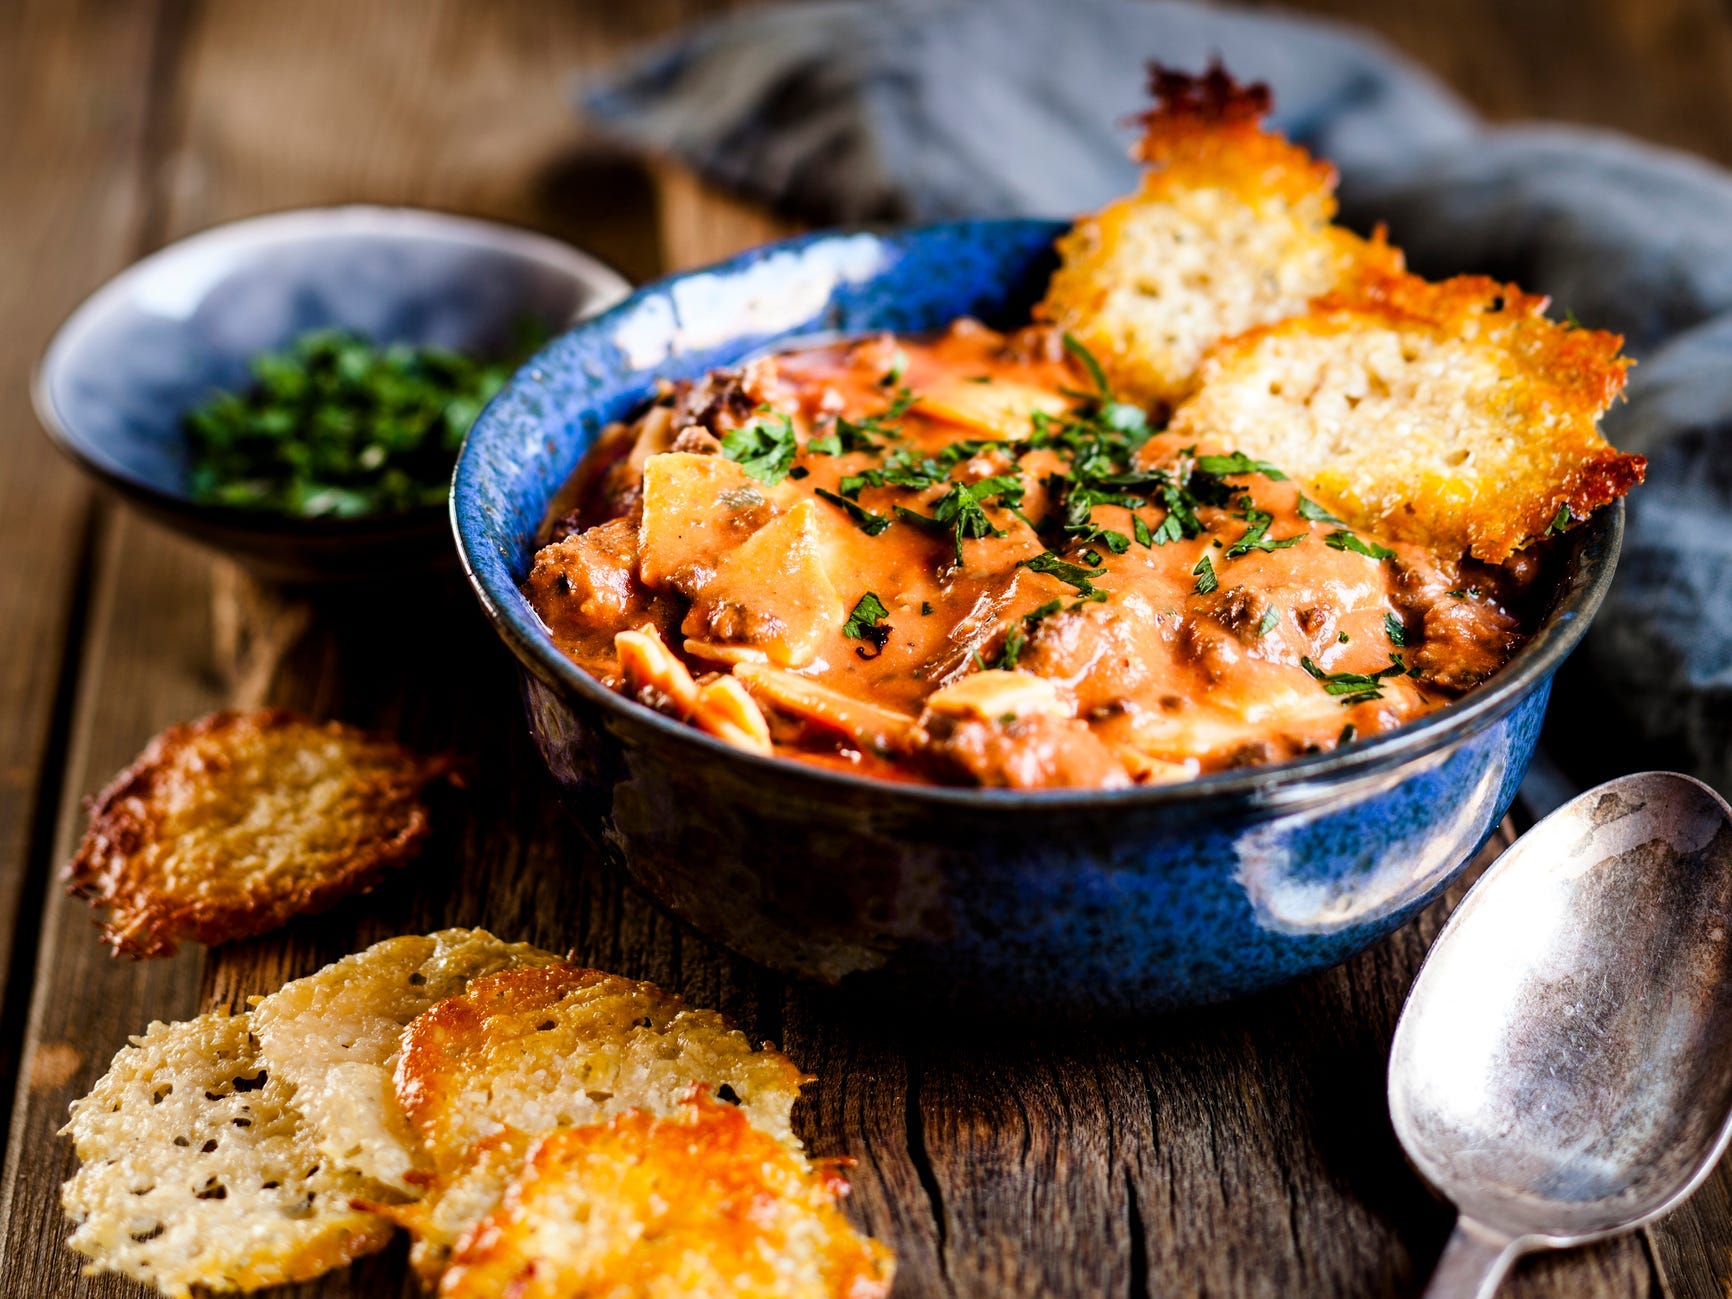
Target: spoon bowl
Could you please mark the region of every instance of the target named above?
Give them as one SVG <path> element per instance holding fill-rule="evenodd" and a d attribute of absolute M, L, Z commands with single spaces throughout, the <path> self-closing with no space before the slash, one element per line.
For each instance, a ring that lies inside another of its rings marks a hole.
<path fill-rule="evenodd" d="M 1686 775 L 1645 773 L 1608 782 L 1554 811 L 1514 844 L 1471 890 L 1436 941 L 1413 987 L 1395 1034 L 1388 1070 L 1393 1128 L 1419 1172 L 1458 1206 L 1462 1217 L 1427 1296 L 1489 1295 L 1514 1257 L 1532 1248 L 1572 1246 L 1633 1228 L 1675 1207 L 1707 1177 L 1732 1134 L 1732 809 L 1713 790 Z"/>

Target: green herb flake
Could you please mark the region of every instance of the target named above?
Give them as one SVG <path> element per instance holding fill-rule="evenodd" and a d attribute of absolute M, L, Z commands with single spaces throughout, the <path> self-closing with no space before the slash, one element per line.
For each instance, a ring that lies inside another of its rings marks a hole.
<path fill-rule="evenodd" d="M 1348 723 L 1343 726 L 1337 741 L 1337 747 L 1354 742 L 1357 736 L 1357 731 L 1354 723 Z"/>
<path fill-rule="evenodd" d="M 923 601 L 920 607 L 920 614 L 923 616 L 930 616 L 934 611 L 934 606 L 929 602 Z"/>
<path fill-rule="evenodd" d="M 822 488 L 814 488 L 816 495 L 842 509 L 861 531 L 870 536 L 877 536 L 891 525 L 892 519 L 866 509 L 854 501 Z"/>
<path fill-rule="evenodd" d="M 1005 536 L 1005 532 L 994 525 L 985 513 L 983 503 L 988 501 L 1011 508 L 1019 506 L 1026 489 L 1020 474 L 992 476 L 972 484 L 954 482 L 947 492 L 932 504 L 933 512 L 930 516 L 900 506 L 896 507 L 897 515 L 908 521 L 939 531 L 949 530 L 953 535 L 956 565 L 964 563 L 963 540 Z"/>
<path fill-rule="evenodd" d="M 1325 537 L 1325 544 L 1340 551 L 1356 553 L 1375 560 L 1386 560 L 1394 557 L 1395 552 L 1374 542 L 1365 542 L 1351 532 L 1340 528 Z"/>
<path fill-rule="evenodd" d="M 1300 516 L 1310 522 L 1316 522 L 1342 524 L 1344 521 L 1335 516 L 1322 506 L 1301 494 L 1297 501 L 1297 510 Z"/>
<path fill-rule="evenodd" d="M 843 627 L 844 637 L 869 641 L 873 652 L 867 653 L 864 646 L 856 648 L 856 654 L 863 659 L 875 658 L 881 652 L 893 629 L 881 620 L 887 618 L 889 612 L 875 593 L 867 590 L 855 605 Z"/>
<path fill-rule="evenodd" d="M 1307 673 L 1322 684 L 1326 693 L 1339 698 L 1344 706 L 1383 698 L 1382 685 L 1386 679 L 1402 676 L 1408 669 L 1399 655 L 1390 654 L 1391 666 L 1372 674 L 1363 674 L 1342 672 L 1326 673 L 1309 657 L 1301 657 L 1301 665 Z"/>
<path fill-rule="evenodd" d="M 1286 538 L 1276 539 L 1267 536 L 1268 529 L 1273 522 L 1273 515 L 1265 511 L 1255 508 L 1247 503 L 1242 506 L 1242 517 L 1247 525 L 1244 534 L 1225 551 L 1225 558 L 1233 558 L 1255 551 L 1267 553 L 1297 545 L 1304 539 L 1306 534 L 1302 533 Z"/>
<path fill-rule="evenodd" d="M 1277 467 L 1266 461 L 1253 459 L 1244 453 L 1236 451 L 1228 455 L 1208 455 L 1197 457 L 1195 464 L 1196 469 L 1211 476 L 1222 477 L 1233 475 L 1260 474 L 1274 481 L 1287 481 L 1287 475 Z"/>
<path fill-rule="evenodd" d="M 1105 568 L 1085 568 L 1065 561 L 1051 551 L 1046 551 L 1040 555 L 1020 561 L 1018 566 L 1052 576 L 1076 589 L 1083 598 L 1091 600 L 1105 600 L 1107 592 L 1094 586 L 1089 579 L 1101 575 Z"/>
<path fill-rule="evenodd" d="M 1195 588 L 1196 594 L 1207 595 L 1216 590 L 1219 583 L 1209 556 L 1205 553 L 1193 568 L 1192 573 L 1196 577 Z"/>
<path fill-rule="evenodd" d="M 721 447 L 724 457 L 739 464 L 742 470 L 750 476 L 769 485 L 781 482 L 791 470 L 798 445 L 791 419 L 785 414 L 761 406 L 756 418 L 722 437 Z"/>
<path fill-rule="evenodd" d="M 1132 519 L 1133 535 L 1136 542 L 1144 548 L 1149 548 L 1154 544 L 1153 535 L 1147 524 L 1140 515 L 1133 514 Z"/>
<path fill-rule="evenodd" d="M 1570 504 L 1566 502 L 1561 505 L 1547 528 L 1547 535 L 1561 535 L 1575 520 Z"/>
<path fill-rule="evenodd" d="M 1407 632 L 1404 623 L 1395 617 L 1393 613 L 1386 612 L 1384 616 L 1384 628 L 1390 641 L 1399 648 L 1405 647 L 1407 643 Z"/>
<path fill-rule="evenodd" d="M 1265 637 L 1280 622 L 1280 609 L 1272 604 L 1265 612 L 1259 622 L 1256 631 L 1256 635 L 1258 639 Z"/>

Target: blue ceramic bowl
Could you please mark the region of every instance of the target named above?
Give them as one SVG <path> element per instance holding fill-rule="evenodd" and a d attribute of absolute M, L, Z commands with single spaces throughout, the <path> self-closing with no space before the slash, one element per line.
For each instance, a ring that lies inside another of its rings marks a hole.
<path fill-rule="evenodd" d="M 433 343 L 486 356 L 507 349 L 526 317 L 555 331 L 622 298 L 630 287 L 617 273 L 584 254 L 543 236 L 487 222 L 410 209 L 345 207 L 282 213 L 231 223 L 184 239 L 139 262 L 98 290 L 67 319 L 50 344 L 34 379 L 35 408 L 52 439 L 81 466 L 147 512 L 273 576 L 300 580 L 365 576 L 447 560 L 451 552 L 444 511 L 436 506 L 389 516 L 305 519 L 197 503 L 189 499 L 182 415 L 213 390 L 245 385 L 251 358 L 316 327 L 347 327 L 380 342 Z"/>
<path fill-rule="evenodd" d="M 893 234 L 826 233 L 768 246 L 721 265 L 656 283 L 557 340 L 520 372 L 477 422 L 459 459 L 451 508 L 461 554 L 485 611 L 520 663 L 530 727 L 550 770 L 594 838 L 659 902 L 709 936 L 763 964 L 926 1008 L 962 1007 L 972 1014 L 1109 1015 L 1167 1010 L 1245 994 L 1339 962 L 1396 928 L 1436 895 L 1487 839 L 1513 798 L 1529 761 L 1556 668 L 1577 642 L 1610 581 L 1622 528 L 1622 509 L 1607 509 L 1564 541 L 1569 550 L 1550 616 L 1500 676 L 1467 698 L 1403 729 L 1324 755 L 1147 790 L 1021 792 L 896 785 L 743 754 L 604 689 L 559 653 L 519 591 L 554 496 L 604 425 L 632 414 L 657 377 L 688 378 L 766 347 L 835 332 L 932 330 L 965 313 L 1005 327 L 1023 322 L 1050 273 L 1056 224 L 1032 220 L 947 224 Z"/>

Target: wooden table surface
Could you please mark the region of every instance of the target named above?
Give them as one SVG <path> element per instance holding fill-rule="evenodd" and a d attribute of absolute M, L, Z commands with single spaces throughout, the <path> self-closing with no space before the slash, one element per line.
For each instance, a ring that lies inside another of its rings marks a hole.
<path fill-rule="evenodd" d="M 1081 1037 L 928 1038 L 837 1018 L 802 991 L 721 953 L 663 916 L 591 858 L 558 810 L 521 722 L 508 658 L 457 585 L 303 597 L 268 589 L 96 493 L 48 447 L 28 409 L 27 372 L 54 325 L 81 296 L 134 258 L 199 227 L 264 210 L 351 200 L 420 204 L 512 220 L 589 246 L 636 277 L 713 258 L 783 227 L 672 172 L 652 172 L 598 149 L 568 108 L 573 78 L 715 6 L 695 0 L 301 0 L 283 5 L 214 0 L 11 0 L 0 19 L 0 1006 L 0 1081 L 15 1095 L 0 1194 L 0 1294 L 138 1295 L 130 1282 L 80 1277 L 56 1200 L 74 1157 L 55 1130 L 130 1032 L 245 998 L 384 936 L 467 923 L 559 948 L 722 1009 L 820 1077 L 796 1118 L 813 1152 L 857 1158 L 851 1213 L 900 1254 L 899 1295 L 1416 1295 L 1450 1218 L 1405 1166 L 1387 1122 L 1381 1080 L 1395 1010 L 1442 913 L 1439 909 L 1340 970 L 1244 1006 Z M 111 959 L 55 876 L 82 828 L 80 803 L 162 726 L 231 703 L 262 700 L 384 728 L 428 749 L 452 748 L 479 759 L 474 787 L 427 857 L 370 897 L 261 941 L 142 964 Z M 1331 0 L 1313 7 L 1374 22 L 1495 117 L 1548 114 L 1609 123 L 1732 162 L 1732 13 L 1722 0 L 1435 0 L 1423 5 Z M 1610 1245 L 1524 1264 L 1507 1293 L 1528 1296 L 1732 1295 L 1732 1184 L 1722 1170 L 1686 1208 L 1659 1226 Z M 412 1294 L 401 1246 L 295 1294 Z"/>

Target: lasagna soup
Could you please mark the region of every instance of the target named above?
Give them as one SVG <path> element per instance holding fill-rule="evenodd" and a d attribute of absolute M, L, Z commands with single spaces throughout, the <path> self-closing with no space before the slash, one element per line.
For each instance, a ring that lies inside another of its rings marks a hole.
<path fill-rule="evenodd" d="M 1059 243 L 1062 265 L 1032 324 L 1008 335 L 964 319 L 936 337 L 867 337 L 783 352 L 663 389 L 634 422 L 609 429 L 582 466 L 525 590 L 562 652 L 605 684 L 743 749 L 891 779 L 1025 788 L 1165 782 L 1327 750 L 1403 725 L 1470 690 L 1504 665 L 1538 611 L 1548 540 L 1639 481 L 1643 462 L 1607 447 L 1593 423 L 1623 384 L 1619 339 L 1546 319 L 1545 301 L 1475 277 L 1432 283 L 1404 272 L 1397 249 L 1333 227 L 1333 172 L 1258 124 L 1268 99 L 1214 74 L 1194 80 L 1161 73 L 1142 155 L 1152 165 L 1142 192 L 1078 223 Z"/>

